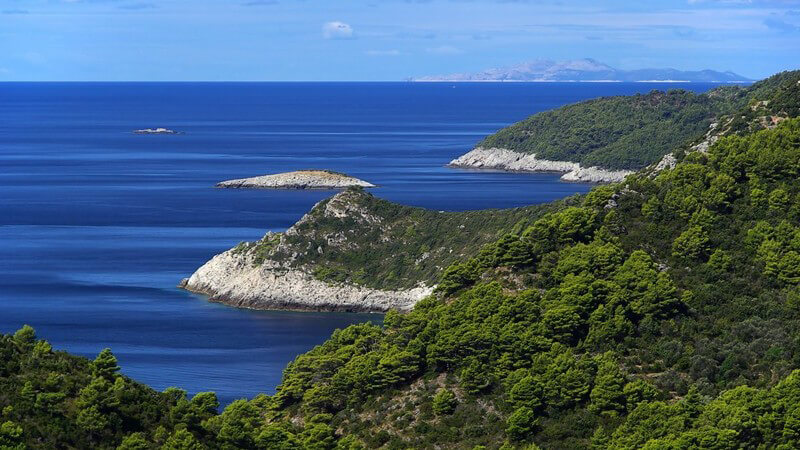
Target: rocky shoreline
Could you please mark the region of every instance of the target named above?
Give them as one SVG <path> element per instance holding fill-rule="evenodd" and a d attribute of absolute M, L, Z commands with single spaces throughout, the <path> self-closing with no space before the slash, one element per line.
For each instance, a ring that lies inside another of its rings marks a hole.
<path fill-rule="evenodd" d="M 583 167 L 578 163 L 566 161 L 556 161 L 539 159 L 534 155 L 521 153 L 501 148 L 487 148 L 477 147 L 471 151 L 451 161 L 448 165 L 450 167 L 480 169 L 490 169 L 520 172 L 551 172 L 562 173 L 561 179 L 565 181 L 601 183 L 622 181 L 625 177 L 634 172 L 626 170 L 610 170 L 597 167 Z"/>
<path fill-rule="evenodd" d="M 326 170 L 302 170 L 296 171 L 223 181 L 216 184 L 216 187 L 225 188 L 284 189 L 342 189 L 350 187 L 357 187 L 372 188 L 377 186 L 363 180 L 340 173 Z"/>
<path fill-rule="evenodd" d="M 240 308 L 263 310 L 331 311 L 346 312 L 384 312 L 391 310 L 408 311 L 420 300 L 432 293 L 433 288 L 421 285 L 412 289 L 395 291 L 374 289 L 348 284 L 329 284 L 316 278 L 305 270 L 283 266 L 273 261 L 256 264 L 251 255 L 231 249 L 216 256 L 202 266 L 190 277 L 181 281 L 179 288 L 209 296 L 209 300 Z"/>
<path fill-rule="evenodd" d="M 325 252 L 347 252 L 354 244 L 336 227 L 341 226 L 356 227 L 367 233 L 369 228 L 387 226 L 362 203 L 371 197 L 359 189 L 348 189 L 318 203 L 289 229 L 280 233 L 268 232 L 260 241 L 244 242 L 215 256 L 200 267 L 188 278 L 183 279 L 178 286 L 189 291 L 207 295 L 211 301 L 241 308 L 265 310 L 333 311 L 346 312 L 384 312 L 391 310 L 408 311 L 420 300 L 432 293 L 434 287 L 422 283 L 396 290 L 368 287 L 348 281 L 334 282 L 317 277 L 314 270 L 324 268 L 326 264 L 303 259 L 305 253 L 321 255 Z M 340 223 L 322 232 L 316 225 L 320 221 L 330 225 Z"/>

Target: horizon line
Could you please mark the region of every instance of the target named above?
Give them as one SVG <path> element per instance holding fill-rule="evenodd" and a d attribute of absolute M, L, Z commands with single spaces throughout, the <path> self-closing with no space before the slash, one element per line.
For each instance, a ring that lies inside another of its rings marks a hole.
<path fill-rule="evenodd" d="M 639 83 L 643 84 L 654 83 L 684 84 L 701 83 L 730 84 L 745 84 L 755 82 L 759 79 L 746 79 L 742 80 L 712 80 L 708 81 L 686 80 L 565 80 L 0 80 L 0 84 L 5 83 L 396 83 L 419 84 L 445 84 L 449 83 L 467 84 L 471 83 L 480 84 L 528 84 L 561 83 L 577 84 L 594 83 L 602 84 L 615 83 Z"/>

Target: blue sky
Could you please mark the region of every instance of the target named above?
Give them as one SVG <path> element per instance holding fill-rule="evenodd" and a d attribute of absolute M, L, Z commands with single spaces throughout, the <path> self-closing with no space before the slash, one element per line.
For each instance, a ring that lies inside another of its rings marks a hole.
<path fill-rule="evenodd" d="M 687 70 L 704 69 L 731 70 L 748 77 L 761 78 L 781 70 L 800 68 L 800 0 L 694 0 L 656 1 L 419 0 L 0 0 L 0 80 L 399 80 L 405 77 L 480 70 L 539 58 L 566 59 L 590 57 L 619 68 L 670 67 Z"/>

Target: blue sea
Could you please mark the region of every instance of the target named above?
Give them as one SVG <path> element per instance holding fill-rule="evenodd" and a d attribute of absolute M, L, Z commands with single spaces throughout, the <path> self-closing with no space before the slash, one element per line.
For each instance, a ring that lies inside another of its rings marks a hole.
<path fill-rule="evenodd" d="M 444 164 L 468 150 L 484 136 L 536 112 L 593 97 L 674 88 L 675 84 L 583 83 L 458 83 L 0 83 L 0 332 L 9 333 L 28 323 L 59 349 L 91 357 L 105 347 L 113 348 L 126 374 L 159 390 L 175 385 L 191 392 L 215 390 L 223 403 L 274 391 L 284 366 L 297 355 L 322 342 L 334 329 L 365 321 L 381 322 L 381 315 L 332 313 L 265 312 L 229 308 L 174 287 L 212 256 L 242 241 L 259 239 L 267 231 L 283 231 L 332 191 L 214 190 L 217 181 L 306 168 L 323 168 L 345 172 L 382 186 L 373 194 L 396 202 L 441 210 L 505 208 L 544 202 L 587 191 L 590 185 L 560 182 L 555 174 L 515 174 L 447 169 Z M 181 131 L 186 134 L 149 136 L 131 134 L 132 129 L 162 126 Z M 689 84 L 678 86 L 704 92 L 713 85 Z"/>

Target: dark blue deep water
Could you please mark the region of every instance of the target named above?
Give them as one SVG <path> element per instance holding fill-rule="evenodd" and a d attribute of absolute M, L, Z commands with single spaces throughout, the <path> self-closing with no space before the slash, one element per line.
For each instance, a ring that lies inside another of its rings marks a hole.
<path fill-rule="evenodd" d="M 324 340 L 334 329 L 369 320 L 380 321 L 380 315 L 244 311 L 222 306 L 175 288 L 176 283 L 212 256 L 244 240 L 256 240 L 268 230 L 284 230 L 329 192 L 223 190 L 211 188 L 217 181 L 304 168 L 325 168 L 346 172 L 382 186 L 373 193 L 393 201 L 437 209 L 458 210 L 517 206 L 548 201 L 587 190 L 590 186 L 558 182 L 558 176 L 493 173 L 446 169 L 442 165 L 471 148 L 481 137 L 537 111 L 601 95 L 628 94 L 676 85 L 600 83 L 568 84 L 252 83 L 0 83 L 0 332 L 12 332 L 27 322 L 58 348 L 91 357 L 107 345 L 115 351 L 126 374 L 159 389 L 175 385 L 191 391 L 215 390 L 223 402 L 274 390 L 286 362 Z M 139 136 L 129 131 L 158 125 L 186 132 L 178 136 Z M 692 84 L 679 86 L 704 91 L 711 85 Z"/>

